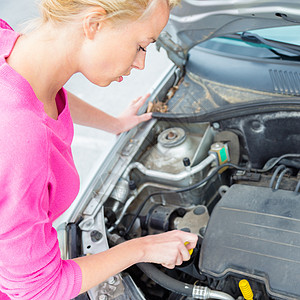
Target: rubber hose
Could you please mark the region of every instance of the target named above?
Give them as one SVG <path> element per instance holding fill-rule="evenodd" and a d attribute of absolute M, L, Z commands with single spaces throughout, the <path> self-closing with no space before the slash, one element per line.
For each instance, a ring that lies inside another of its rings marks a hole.
<path fill-rule="evenodd" d="M 167 275 L 161 271 L 153 265 L 149 263 L 139 263 L 135 265 L 137 265 L 141 271 L 145 273 L 148 277 L 161 286 L 173 292 L 190 297 L 192 297 L 193 293 L 193 290 L 194 286 L 190 284 L 185 283 L 175 279 Z"/>

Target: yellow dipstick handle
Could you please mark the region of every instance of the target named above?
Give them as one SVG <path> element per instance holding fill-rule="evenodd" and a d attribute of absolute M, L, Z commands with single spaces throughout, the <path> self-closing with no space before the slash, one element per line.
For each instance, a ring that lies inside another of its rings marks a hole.
<path fill-rule="evenodd" d="M 249 283 L 247 280 L 244 279 L 240 281 L 239 284 L 240 289 L 245 300 L 253 300 L 253 293 Z"/>
<path fill-rule="evenodd" d="M 189 249 L 188 251 L 190 255 L 191 256 L 193 252 L 193 249 Z M 185 246 L 189 244 L 188 240 L 187 242 L 184 243 Z"/>

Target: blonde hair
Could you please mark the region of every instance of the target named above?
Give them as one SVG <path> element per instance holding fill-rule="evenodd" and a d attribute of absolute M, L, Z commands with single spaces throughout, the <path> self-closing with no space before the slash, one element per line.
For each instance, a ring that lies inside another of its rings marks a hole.
<path fill-rule="evenodd" d="M 66 23 L 73 22 L 75 18 L 84 13 L 89 8 L 96 7 L 100 7 L 105 10 L 106 13 L 104 18 L 114 21 L 118 21 L 141 18 L 147 15 L 153 6 L 159 1 L 166 1 L 171 9 L 180 3 L 180 0 L 41 0 L 40 5 L 41 14 L 43 23 L 50 21 L 57 23 Z"/>

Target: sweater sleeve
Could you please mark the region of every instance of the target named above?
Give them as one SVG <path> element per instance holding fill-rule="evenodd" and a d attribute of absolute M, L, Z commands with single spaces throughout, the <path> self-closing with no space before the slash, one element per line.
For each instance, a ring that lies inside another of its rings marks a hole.
<path fill-rule="evenodd" d="M 5 29 L 14 30 L 12 28 L 7 22 L 0 18 L 0 28 Z"/>
<path fill-rule="evenodd" d="M 62 300 L 76 297 L 80 291 L 82 276 L 80 268 L 74 261 L 61 259 L 56 230 L 52 226 L 49 216 L 49 195 L 51 191 L 49 185 L 48 146 L 47 131 L 29 122 L 23 123 L 13 123 L 8 120 L 2 120 L 4 125 L 0 130 L 0 181 L 0 218 L 1 222 L 0 231 L 0 290 L 12 299 L 58 299 Z M 13 119 L 17 120 L 19 116 Z"/>

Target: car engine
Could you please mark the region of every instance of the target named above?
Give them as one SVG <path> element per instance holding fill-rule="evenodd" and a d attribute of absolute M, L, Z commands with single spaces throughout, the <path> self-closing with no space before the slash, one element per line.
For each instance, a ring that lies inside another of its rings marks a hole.
<path fill-rule="evenodd" d="M 91 219 L 87 212 L 99 204 L 99 194 L 95 194 L 93 200 L 98 198 L 98 202 L 91 201 L 79 223 L 81 242 L 80 248 L 84 255 L 98 252 L 121 241 L 147 235 L 160 233 L 175 229 L 196 233 L 199 237 L 198 245 L 194 250 L 190 260 L 172 270 L 157 266 L 143 264 L 131 267 L 123 273 L 96 287 L 89 295 L 91 299 L 252 299 L 260 300 L 275 299 L 300 299 L 299 279 L 300 247 L 300 185 L 299 181 L 300 155 L 296 152 L 300 145 L 300 141 L 295 132 L 300 120 L 300 112 L 265 112 L 213 122 L 186 123 L 182 122 L 153 121 L 146 138 L 141 142 L 129 164 L 125 164 L 108 192 L 92 225 L 88 223 Z M 138 141 L 132 138 L 122 149 L 123 158 L 127 155 Z M 239 284 L 247 279 L 248 291 L 253 298 L 248 298 Z M 180 285 L 199 288 L 188 294 L 180 291 Z M 124 296 L 125 289 L 131 296 Z"/>
<path fill-rule="evenodd" d="M 250 278 L 257 282 L 262 282 L 269 294 L 276 299 L 288 299 L 299 298 L 299 289 L 297 285 L 298 277 L 299 251 L 299 236 L 300 223 L 299 196 L 291 191 L 278 190 L 274 191 L 269 188 L 243 185 L 232 185 L 215 207 L 205 234 L 202 244 L 200 256 L 199 269 L 213 279 L 219 279 L 232 277 L 239 278 Z M 260 294 L 263 296 L 261 291 L 257 291 L 256 295 Z"/>

